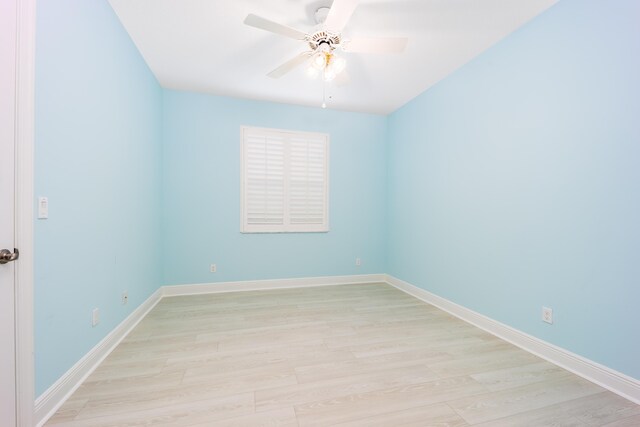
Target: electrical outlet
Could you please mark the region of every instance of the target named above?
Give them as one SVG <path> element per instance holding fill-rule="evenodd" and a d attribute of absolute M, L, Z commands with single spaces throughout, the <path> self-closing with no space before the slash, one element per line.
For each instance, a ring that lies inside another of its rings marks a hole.
<path fill-rule="evenodd" d="M 92 312 L 92 327 L 95 327 L 99 322 L 99 308 L 94 308 Z"/>
<path fill-rule="evenodd" d="M 217 268 L 216 264 L 211 264 L 210 267 L 210 271 L 211 273 L 215 273 L 217 272 Z"/>
<path fill-rule="evenodd" d="M 128 301 L 128 292 L 126 291 L 124 291 L 121 296 L 121 301 L 123 305 L 126 305 Z"/>
<path fill-rule="evenodd" d="M 355 263 L 356 266 L 361 266 L 361 260 L 360 258 L 356 258 Z"/>
<path fill-rule="evenodd" d="M 543 307 L 542 310 L 542 321 L 547 322 L 545 323 L 553 324 L 553 311 L 552 309 L 547 307 Z"/>

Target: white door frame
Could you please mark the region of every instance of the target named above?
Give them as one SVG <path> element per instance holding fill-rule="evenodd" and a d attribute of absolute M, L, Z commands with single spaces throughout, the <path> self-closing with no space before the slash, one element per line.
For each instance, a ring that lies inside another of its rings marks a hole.
<path fill-rule="evenodd" d="M 34 252 L 33 229 L 34 180 L 35 74 L 36 0 L 17 0 L 16 91 L 16 246 L 20 251 L 20 259 L 15 263 L 16 273 L 16 385 L 17 422 L 19 427 L 31 427 L 34 423 L 34 352 L 33 303 Z"/>

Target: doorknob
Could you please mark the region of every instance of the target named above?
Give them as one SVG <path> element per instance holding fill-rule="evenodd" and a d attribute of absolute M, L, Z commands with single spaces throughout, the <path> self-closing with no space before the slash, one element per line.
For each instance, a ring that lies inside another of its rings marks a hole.
<path fill-rule="evenodd" d="M 0 250 L 0 264 L 4 264 L 17 260 L 19 257 L 19 252 L 17 248 L 14 248 L 14 252 L 13 253 L 7 249 L 4 249 Z"/>

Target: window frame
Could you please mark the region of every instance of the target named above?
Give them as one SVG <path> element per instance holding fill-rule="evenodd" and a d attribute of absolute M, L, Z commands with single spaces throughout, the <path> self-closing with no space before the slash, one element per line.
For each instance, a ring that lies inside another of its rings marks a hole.
<path fill-rule="evenodd" d="M 269 234 L 292 233 L 326 233 L 330 231 L 329 222 L 329 181 L 330 137 L 328 133 L 301 131 L 283 129 L 248 126 L 242 125 L 240 131 L 240 224 L 240 233 L 245 234 Z M 245 156 L 246 135 L 250 132 L 265 135 L 274 134 L 285 139 L 284 171 L 284 207 L 283 224 L 269 225 L 265 224 L 255 225 L 248 224 L 247 219 L 246 178 L 247 166 Z M 324 169 L 324 210 L 323 214 L 324 222 L 320 224 L 290 224 L 290 170 L 291 164 L 289 156 L 288 140 L 295 137 L 306 138 L 323 139 L 325 144 Z"/>

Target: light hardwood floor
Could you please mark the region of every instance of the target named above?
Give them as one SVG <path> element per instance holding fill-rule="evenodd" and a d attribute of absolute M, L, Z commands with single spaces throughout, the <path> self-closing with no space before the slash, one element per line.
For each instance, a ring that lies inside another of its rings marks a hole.
<path fill-rule="evenodd" d="M 640 407 L 385 284 L 368 284 L 164 298 L 48 422 L 48 426 L 123 426 L 146 425 L 197 426 L 470 426 L 640 426 Z"/>

